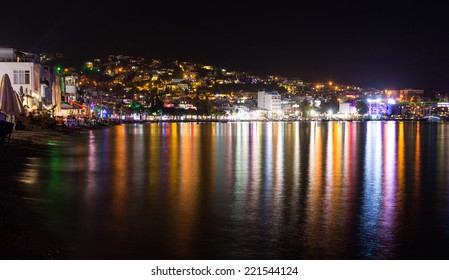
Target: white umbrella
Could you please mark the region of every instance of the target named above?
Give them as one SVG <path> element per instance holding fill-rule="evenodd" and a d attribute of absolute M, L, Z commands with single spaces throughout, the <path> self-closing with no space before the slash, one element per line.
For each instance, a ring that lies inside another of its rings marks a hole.
<path fill-rule="evenodd" d="M 0 111 L 10 117 L 11 122 L 14 122 L 14 116 L 24 112 L 23 104 L 14 90 L 13 90 L 9 76 L 7 74 L 3 74 L 0 86 Z"/>

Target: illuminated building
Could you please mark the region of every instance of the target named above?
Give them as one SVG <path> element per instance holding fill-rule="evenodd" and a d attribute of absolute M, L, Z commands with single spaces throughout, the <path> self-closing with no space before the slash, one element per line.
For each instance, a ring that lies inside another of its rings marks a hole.
<path fill-rule="evenodd" d="M 340 102 L 339 105 L 339 114 L 356 114 L 357 112 L 356 105 L 355 107 L 355 102 Z"/>
<path fill-rule="evenodd" d="M 260 109 L 264 109 L 271 112 L 276 112 L 281 111 L 282 107 L 281 106 L 281 97 L 279 93 L 274 91 L 273 92 L 265 91 L 259 91 L 258 94 L 258 106 Z"/>
<path fill-rule="evenodd" d="M 20 94 L 23 104 L 27 106 L 31 109 L 44 109 L 55 105 L 59 105 L 61 100 L 59 83 L 58 80 L 58 75 L 48 66 L 41 64 L 39 56 L 35 54 L 18 51 L 16 49 L 4 47 L 0 47 L 0 75 L 8 74 L 11 79 L 13 89 Z"/>

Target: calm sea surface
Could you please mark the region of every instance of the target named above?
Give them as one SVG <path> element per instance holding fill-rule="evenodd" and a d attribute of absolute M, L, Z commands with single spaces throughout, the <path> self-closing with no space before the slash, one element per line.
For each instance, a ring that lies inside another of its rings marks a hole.
<path fill-rule="evenodd" d="M 46 158 L 29 158 L 26 169 L 20 174 L 20 184 L 29 196 L 32 206 L 45 220 L 45 227 L 62 241 L 69 259 L 449 259 L 449 124 L 417 122 L 380 122 L 293 122 L 165 123 L 129 124 L 91 131 L 53 146 Z"/>

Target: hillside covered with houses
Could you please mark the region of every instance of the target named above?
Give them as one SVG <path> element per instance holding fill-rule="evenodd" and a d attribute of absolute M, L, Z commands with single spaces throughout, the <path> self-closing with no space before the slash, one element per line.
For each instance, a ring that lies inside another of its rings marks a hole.
<path fill-rule="evenodd" d="M 9 74 L 14 89 L 23 102 L 27 114 L 47 115 L 51 117 L 124 121 L 199 120 L 318 120 L 339 119 L 343 120 L 416 119 L 435 117 L 445 120 L 449 115 L 448 93 L 440 90 L 408 89 L 386 89 L 362 88 L 356 85 L 347 85 L 332 81 L 305 81 L 297 77 L 284 77 L 276 75 L 259 76 L 248 73 L 206 64 L 175 60 L 153 59 L 123 55 L 111 55 L 86 61 L 80 66 L 66 64 L 63 54 L 34 54 L 20 51 L 13 48 L 1 47 L 0 52 L 0 74 Z"/>

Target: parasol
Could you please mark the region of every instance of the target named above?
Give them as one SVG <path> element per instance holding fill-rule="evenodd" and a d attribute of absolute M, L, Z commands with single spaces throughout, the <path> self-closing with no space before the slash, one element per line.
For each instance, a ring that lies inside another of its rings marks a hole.
<path fill-rule="evenodd" d="M 7 74 L 3 74 L 0 86 L 0 111 L 8 116 L 7 121 L 14 122 L 15 116 L 24 112 L 23 104 L 14 90 L 13 90 L 9 76 Z"/>

